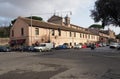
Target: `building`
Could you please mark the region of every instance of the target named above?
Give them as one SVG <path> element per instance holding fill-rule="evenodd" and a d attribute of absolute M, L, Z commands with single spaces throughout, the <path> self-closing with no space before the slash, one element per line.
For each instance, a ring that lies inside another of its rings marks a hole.
<path fill-rule="evenodd" d="M 99 36 L 99 42 L 102 43 L 109 43 L 115 41 L 116 41 L 116 39 L 115 32 L 109 29 L 107 30 L 103 30 L 95 28 L 88 28 L 88 30 L 95 34 Z"/>
<path fill-rule="evenodd" d="M 112 42 L 117 42 L 115 34 L 115 32 L 109 29 L 107 30 L 100 30 L 100 34 L 102 34 L 101 37 L 103 37 L 102 36 L 106 38 L 102 38 L 102 39 L 103 43 L 105 40 L 105 42 L 110 44 Z"/>
<path fill-rule="evenodd" d="M 10 44 L 12 46 L 22 46 L 24 45 L 29 46 L 34 45 L 40 43 L 47 42 L 51 42 L 55 44 L 55 46 L 60 45 L 66 43 L 67 43 L 72 46 L 76 45 L 74 44 L 82 43 L 84 44 L 85 43 L 98 42 L 99 40 L 99 36 L 90 32 L 91 31 L 85 30 L 87 29 L 76 25 L 70 24 L 70 18 L 67 16 L 64 18 L 54 15 L 48 20 L 48 22 L 33 20 L 27 18 L 19 17 L 17 19 L 10 31 L 10 41 L 11 39 Z"/>

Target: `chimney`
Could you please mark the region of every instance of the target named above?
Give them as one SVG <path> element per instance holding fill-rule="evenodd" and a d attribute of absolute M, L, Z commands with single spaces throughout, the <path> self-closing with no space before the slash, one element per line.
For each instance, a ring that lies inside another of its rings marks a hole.
<path fill-rule="evenodd" d="M 69 15 L 66 15 L 65 20 L 65 25 L 70 26 L 70 17 L 67 16 Z"/>

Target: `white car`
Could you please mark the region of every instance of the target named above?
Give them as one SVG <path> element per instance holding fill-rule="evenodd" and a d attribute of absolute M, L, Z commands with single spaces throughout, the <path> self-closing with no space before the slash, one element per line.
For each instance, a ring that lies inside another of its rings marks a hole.
<path fill-rule="evenodd" d="M 38 52 L 46 51 L 50 51 L 53 47 L 53 43 L 42 43 L 38 46 L 36 46 L 34 47 L 35 51 L 40 51 Z"/>
<path fill-rule="evenodd" d="M 112 43 L 111 45 L 110 43 L 110 48 L 117 48 L 119 44 L 117 43 Z"/>
<path fill-rule="evenodd" d="M 81 44 L 78 44 L 74 46 L 75 49 L 79 49 L 83 47 L 82 46 Z"/>
<path fill-rule="evenodd" d="M 107 46 L 106 43 L 100 43 L 99 45 L 100 47 L 104 47 Z"/>

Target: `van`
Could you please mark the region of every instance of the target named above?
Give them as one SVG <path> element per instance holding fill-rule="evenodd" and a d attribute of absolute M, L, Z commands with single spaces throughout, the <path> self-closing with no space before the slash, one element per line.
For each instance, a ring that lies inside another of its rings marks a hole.
<path fill-rule="evenodd" d="M 40 43 L 40 45 L 34 47 L 34 50 L 37 51 L 41 52 L 44 51 L 50 51 L 53 47 L 53 43 Z"/>

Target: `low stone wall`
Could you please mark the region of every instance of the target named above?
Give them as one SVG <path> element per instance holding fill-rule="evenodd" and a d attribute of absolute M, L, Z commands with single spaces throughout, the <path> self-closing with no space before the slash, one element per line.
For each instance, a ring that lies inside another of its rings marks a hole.
<path fill-rule="evenodd" d="M 9 38 L 0 38 L 0 45 L 8 45 L 9 43 Z"/>

